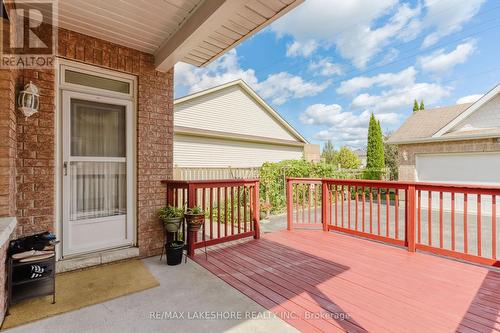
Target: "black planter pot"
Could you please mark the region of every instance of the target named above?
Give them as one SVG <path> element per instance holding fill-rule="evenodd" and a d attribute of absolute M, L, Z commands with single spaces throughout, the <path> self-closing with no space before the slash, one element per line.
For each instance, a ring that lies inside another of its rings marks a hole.
<path fill-rule="evenodd" d="M 184 243 L 179 241 L 173 241 L 175 242 L 168 243 L 165 245 L 167 261 L 167 265 L 173 266 L 181 263 L 183 254 Z"/>

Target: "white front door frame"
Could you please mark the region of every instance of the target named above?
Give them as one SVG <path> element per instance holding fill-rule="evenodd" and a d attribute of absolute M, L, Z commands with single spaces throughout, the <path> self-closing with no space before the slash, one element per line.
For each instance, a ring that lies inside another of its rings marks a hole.
<path fill-rule="evenodd" d="M 63 96 L 69 94 L 77 97 L 79 92 L 87 97 L 91 94 L 95 101 L 117 103 L 124 103 L 130 106 L 130 112 L 127 112 L 127 172 L 128 176 L 127 183 L 127 188 L 131 190 L 127 193 L 127 242 L 126 246 L 135 246 L 137 242 L 137 227 L 136 204 L 137 189 L 136 160 L 136 141 L 137 77 L 132 75 L 64 59 L 57 57 L 55 74 L 56 82 L 56 124 L 55 128 L 56 136 L 56 181 L 55 185 L 56 209 L 56 216 L 55 231 L 62 243 L 58 245 L 58 260 L 70 256 L 77 255 L 67 249 L 64 233 L 64 220 L 63 179 L 64 175 L 63 168 L 64 156 L 63 152 L 64 142 L 64 129 L 66 125 L 63 121 Z M 107 78 L 129 82 L 131 88 L 129 94 L 118 93 L 89 87 L 66 83 L 64 73 L 67 68 L 72 70 Z M 77 254 L 86 252 L 81 251 Z"/>

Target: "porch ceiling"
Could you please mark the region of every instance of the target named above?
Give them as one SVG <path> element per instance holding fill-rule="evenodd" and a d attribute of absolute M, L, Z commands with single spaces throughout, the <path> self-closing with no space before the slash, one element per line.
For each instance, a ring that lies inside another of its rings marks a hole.
<path fill-rule="evenodd" d="M 304 0 L 148 0 L 65 0 L 58 2 L 58 23 L 60 27 L 109 41 L 155 55 L 157 70 L 169 70 L 178 60 L 198 66 L 205 65 L 299 4 Z"/>

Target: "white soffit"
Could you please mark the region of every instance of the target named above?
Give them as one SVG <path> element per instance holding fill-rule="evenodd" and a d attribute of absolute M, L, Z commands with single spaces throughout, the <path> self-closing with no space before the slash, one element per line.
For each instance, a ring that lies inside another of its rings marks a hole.
<path fill-rule="evenodd" d="M 157 70 L 167 71 L 177 62 L 182 61 L 198 66 L 202 66 L 208 63 L 304 1 L 305 0 L 58 0 L 58 23 L 60 27 L 155 55 Z"/>

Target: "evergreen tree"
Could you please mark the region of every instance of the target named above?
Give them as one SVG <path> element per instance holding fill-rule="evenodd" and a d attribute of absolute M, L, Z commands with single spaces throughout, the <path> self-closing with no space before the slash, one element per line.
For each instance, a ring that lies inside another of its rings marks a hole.
<path fill-rule="evenodd" d="M 419 105 L 417 100 L 415 99 L 414 101 L 413 112 L 415 112 L 419 110 Z"/>
<path fill-rule="evenodd" d="M 380 124 L 372 113 L 369 124 L 367 146 L 367 163 L 366 168 L 365 177 L 369 179 L 381 179 L 382 174 L 382 170 L 385 166 L 384 157 L 384 149 L 382 133 Z"/>
<path fill-rule="evenodd" d="M 422 98 L 420 105 L 419 110 L 424 110 L 425 108 L 423 99 Z"/>
<path fill-rule="evenodd" d="M 331 140 L 329 140 L 324 144 L 322 152 L 321 157 L 325 163 L 329 164 L 333 164 L 335 158 L 336 152 L 332 143 Z"/>

